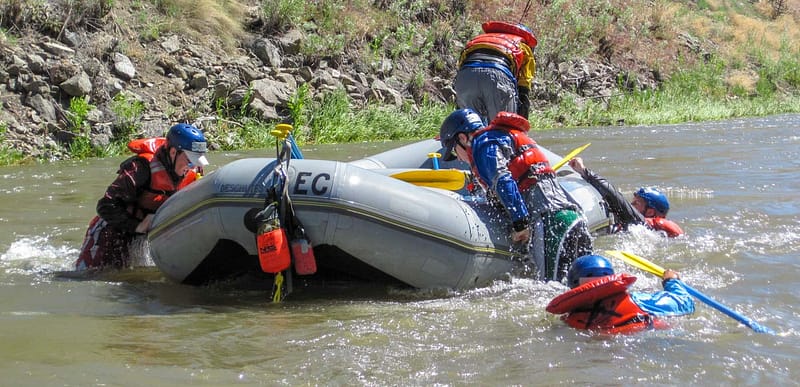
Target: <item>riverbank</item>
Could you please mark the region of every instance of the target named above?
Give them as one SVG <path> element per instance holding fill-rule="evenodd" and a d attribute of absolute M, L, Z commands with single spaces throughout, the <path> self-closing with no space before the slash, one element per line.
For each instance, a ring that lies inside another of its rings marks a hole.
<path fill-rule="evenodd" d="M 155 2 L 82 0 L 41 2 L 22 0 L 0 4 L 0 100 L 0 165 L 72 158 L 100 157 L 124 153 L 128 139 L 160 135 L 175 121 L 191 122 L 202 128 L 216 150 L 263 148 L 274 144 L 269 132 L 278 122 L 293 122 L 300 144 L 431 137 L 454 104 L 452 84 L 456 59 L 464 42 L 478 32 L 484 19 L 521 20 L 537 32 L 537 76 L 532 92 L 532 128 L 539 128 L 686 122 L 800 111 L 797 95 L 799 80 L 797 11 L 774 3 L 749 3 L 735 6 L 658 1 L 642 4 L 620 0 L 602 4 L 528 2 L 510 7 L 503 2 L 441 1 L 355 2 L 324 1 L 312 4 L 296 0 L 230 2 L 173 0 Z"/>

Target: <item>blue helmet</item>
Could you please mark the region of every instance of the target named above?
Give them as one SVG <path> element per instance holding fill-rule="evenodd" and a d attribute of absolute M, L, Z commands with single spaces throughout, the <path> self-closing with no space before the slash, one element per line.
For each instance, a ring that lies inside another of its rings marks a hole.
<path fill-rule="evenodd" d="M 179 123 L 170 128 L 167 135 L 167 145 L 174 148 L 179 151 L 182 151 L 186 153 L 191 163 L 197 166 L 204 166 L 208 164 L 205 154 L 207 151 L 207 142 L 202 132 L 193 125 L 183 123 Z"/>
<path fill-rule="evenodd" d="M 667 197 L 661 192 L 655 188 L 651 187 L 644 187 L 636 191 L 635 195 L 643 199 L 647 203 L 648 207 L 654 208 L 657 211 L 662 213 L 664 217 L 668 213 L 670 206 Z"/>
<path fill-rule="evenodd" d="M 586 255 L 576 259 L 572 264 L 567 276 L 567 284 L 570 288 L 574 288 L 580 285 L 580 278 L 591 277 L 601 277 L 615 274 L 610 261 L 604 257 L 599 255 Z"/>
<path fill-rule="evenodd" d="M 458 133 L 470 133 L 483 128 L 485 126 L 479 114 L 472 110 L 473 109 L 460 109 L 453 112 L 445 119 L 440 128 L 440 140 L 441 144 L 444 149 L 443 160 L 450 161 L 455 159 L 454 149 L 456 142 Z"/>

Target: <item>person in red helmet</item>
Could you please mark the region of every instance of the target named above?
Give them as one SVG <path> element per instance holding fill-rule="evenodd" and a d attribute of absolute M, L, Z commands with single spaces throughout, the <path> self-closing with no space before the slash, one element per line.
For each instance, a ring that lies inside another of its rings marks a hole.
<path fill-rule="evenodd" d="M 458 108 L 469 108 L 475 110 L 482 118 L 484 124 L 488 124 L 500 111 L 512 112 L 528 118 L 530 106 L 529 96 L 535 73 L 535 60 L 533 51 L 537 44 L 537 40 L 530 28 L 522 24 L 497 21 L 489 21 L 482 24 L 483 33 L 478 35 L 466 43 L 458 62 L 458 69 L 454 84 Z"/>
<path fill-rule="evenodd" d="M 552 299 L 545 309 L 550 313 L 562 315 L 562 320 L 572 327 L 578 329 L 586 329 L 608 334 L 631 333 L 649 329 L 663 329 L 668 327 L 663 317 L 679 316 L 693 314 L 695 309 L 694 301 L 679 278 L 679 274 L 672 270 L 664 270 L 662 286 L 664 290 L 653 293 L 639 292 L 628 292 L 627 288 L 636 281 L 636 277 L 625 273 L 616 274 L 609 260 L 603 256 L 590 254 L 575 260 L 567 276 L 567 285 L 572 289 Z"/>
<path fill-rule="evenodd" d="M 614 233 L 627 230 L 630 225 L 644 225 L 653 230 L 663 233 L 672 238 L 683 235 L 684 231 L 673 221 L 666 219 L 670 206 L 666 196 L 656 188 L 650 187 L 643 187 L 637 190 L 634 194 L 633 200 L 629 203 L 619 191 L 603 177 L 585 167 L 582 158 L 576 157 L 569 161 L 569 165 L 599 192 L 608 206 L 609 210 L 613 215 L 616 223 L 610 228 L 609 232 Z"/>
<path fill-rule="evenodd" d="M 202 132 L 193 125 L 185 124 L 176 124 L 170 128 L 166 137 L 132 141 L 128 147 L 138 153 L 121 163 L 116 178 L 108 187 L 96 206 L 97 214 L 90 222 L 79 256 L 75 263 L 76 270 L 85 270 L 90 268 L 109 267 L 120 268 L 130 266 L 129 246 L 136 236 L 147 234 L 153 215 L 168 197 L 198 178 L 198 172 L 209 163 L 206 158 L 207 142 Z"/>

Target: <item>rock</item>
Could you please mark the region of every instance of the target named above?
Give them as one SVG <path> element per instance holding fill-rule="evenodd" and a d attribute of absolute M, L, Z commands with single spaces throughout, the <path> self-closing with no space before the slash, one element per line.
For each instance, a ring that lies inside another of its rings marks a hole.
<path fill-rule="evenodd" d="M 304 34 L 300 31 L 296 29 L 292 29 L 284 34 L 278 38 L 278 42 L 286 55 L 294 55 L 299 54 L 302 43 L 305 38 Z"/>
<path fill-rule="evenodd" d="M 63 45 L 55 43 L 49 42 L 42 42 L 41 45 L 43 49 L 47 52 L 57 56 L 64 57 L 70 57 L 75 54 L 75 50 Z"/>
<path fill-rule="evenodd" d="M 82 71 L 80 73 L 65 81 L 58 86 L 66 93 L 71 96 L 76 97 L 81 97 L 88 94 L 92 91 L 92 85 L 88 75 Z"/>
<path fill-rule="evenodd" d="M 61 41 L 71 47 L 79 47 L 83 40 L 80 34 L 71 31 L 66 28 L 63 34 L 62 33 Z"/>
<path fill-rule="evenodd" d="M 30 69 L 34 74 L 38 74 L 40 75 L 45 73 L 46 69 L 46 64 L 44 59 L 40 56 L 32 53 L 27 55 L 27 64 Z"/>
<path fill-rule="evenodd" d="M 160 44 L 163 49 L 169 54 L 172 54 L 176 52 L 181 49 L 181 45 L 178 36 L 173 35 L 163 39 Z"/>
<path fill-rule="evenodd" d="M 25 104 L 34 109 L 38 115 L 42 117 L 46 121 L 54 122 L 57 120 L 56 115 L 56 110 L 52 102 L 47 99 L 40 94 L 34 94 L 25 99 Z"/>
<path fill-rule="evenodd" d="M 266 79 L 260 79 L 251 83 L 251 87 L 253 91 L 253 95 L 254 99 L 258 99 L 270 106 L 286 105 L 289 100 L 291 93 L 285 85 L 285 84 L 272 80 Z"/>
<path fill-rule="evenodd" d="M 263 120 L 277 120 L 280 118 L 275 107 L 266 105 L 264 102 L 258 99 L 254 99 L 248 106 L 249 111 L 255 114 L 255 116 Z"/>
<path fill-rule="evenodd" d="M 263 38 L 255 40 L 252 48 L 253 52 L 261 61 L 265 66 L 274 67 L 280 67 L 282 61 L 279 49 L 270 41 Z"/>
<path fill-rule="evenodd" d="M 120 53 L 115 53 L 113 57 L 114 64 L 113 69 L 114 74 L 126 81 L 130 81 L 136 75 L 136 71 L 135 67 L 128 57 Z"/>

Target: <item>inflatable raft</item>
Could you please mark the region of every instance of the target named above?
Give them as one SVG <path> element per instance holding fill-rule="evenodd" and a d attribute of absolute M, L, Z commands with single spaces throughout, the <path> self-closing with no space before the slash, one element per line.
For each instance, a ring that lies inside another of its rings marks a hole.
<path fill-rule="evenodd" d="M 525 266 L 508 238 L 510 226 L 502 209 L 464 191 L 452 191 L 415 185 L 392 177 L 399 171 L 429 169 L 434 165 L 427 155 L 441 150 L 438 141 L 426 140 L 349 163 L 326 160 L 292 159 L 287 172 L 287 187 L 296 216 L 302 223 L 313 247 L 317 268 L 314 278 L 342 278 L 423 288 L 465 289 L 484 286 L 499 278 L 524 272 Z M 156 213 L 148 237 L 154 262 L 165 275 L 177 282 L 196 285 L 249 273 L 264 274 L 259 265 L 255 237 L 254 214 L 264 208 L 264 200 L 277 160 L 268 158 L 248 158 L 229 163 L 172 196 Z M 609 222 L 599 194 L 567 167 L 559 171 L 561 183 L 582 207 L 591 228 L 597 230 L 608 226 Z M 442 163 L 441 168 L 466 167 L 457 162 Z M 553 164 L 561 159 L 547 150 Z"/>

